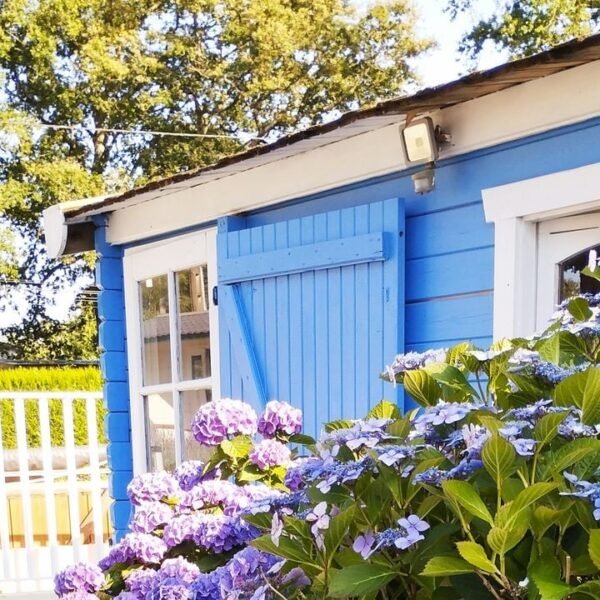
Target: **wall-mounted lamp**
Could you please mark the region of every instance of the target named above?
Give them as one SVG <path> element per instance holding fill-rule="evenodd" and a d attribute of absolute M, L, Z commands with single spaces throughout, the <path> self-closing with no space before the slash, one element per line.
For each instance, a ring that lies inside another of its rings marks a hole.
<path fill-rule="evenodd" d="M 442 133 L 439 127 L 435 127 L 431 118 L 426 117 L 411 122 L 400 129 L 402 143 L 406 159 L 409 165 L 427 165 L 426 169 L 413 174 L 412 178 L 414 183 L 415 192 L 421 194 L 431 191 L 435 185 L 435 162 L 439 155 L 439 148 L 442 143 L 449 143 L 451 137 L 446 133 Z"/>

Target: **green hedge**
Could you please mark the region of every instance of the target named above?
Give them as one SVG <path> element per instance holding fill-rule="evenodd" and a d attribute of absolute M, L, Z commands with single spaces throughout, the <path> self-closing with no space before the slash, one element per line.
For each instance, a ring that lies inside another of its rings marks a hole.
<path fill-rule="evenodd" d="M 62 368 L 49 367 L 39 368 L 19 368 L 0 370 L 0 392 L 19 391 L 100 391 L 103 386 L 99 369 L 91 367 L 83 368 L 66 367 Z M 16 434 L 13 401 L 3 399 L 0 403 L 0 413 L 3 447 L 7 449 L 16 449 Z M 27 441 L 29 447 L 41 447 L 41 438 L 38 404 L 37 400 L 25 400 L 25 406 Z M 62 407 L 62 401 L 57 399 L 49 401 L 51 445 L 56 446 L 64 446 L 64 433 Z M 74 435 L 76 445 L 86 445 L 88 441 L 85 404 L 84 400 L 75 400 L 73 404 Z M 97 438 L 100 443 L 107 443 L 104 431 L 104 419 L 106 411 L 101 400 L 97 402 L 98 417 Z"/>

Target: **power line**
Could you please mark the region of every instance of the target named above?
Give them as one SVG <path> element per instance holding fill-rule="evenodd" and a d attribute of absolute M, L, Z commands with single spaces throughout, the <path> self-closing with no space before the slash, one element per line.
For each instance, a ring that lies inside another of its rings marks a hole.
<path fill-rule="evenodd" d="M 224 139 L 240 141 L 239 137 L 233 135 L 219 134 L 208 134 L 177 132 L 172 132 L 156 130 L 128 129 L 96 127 L 92 131 L 106 133 L 116 133 L 130 135 L 149 135 L 165 137 L 206 138 L 211 139 Z M 89 132 L 90 130 L 82 125 L 65 125 L 37 122 L 35 125 L 41 128 L 59 130 L 82 131 Z M 247 141 L 256 141 L 267 142 L 266 138 L 257 136 L 251 137 Z"/>

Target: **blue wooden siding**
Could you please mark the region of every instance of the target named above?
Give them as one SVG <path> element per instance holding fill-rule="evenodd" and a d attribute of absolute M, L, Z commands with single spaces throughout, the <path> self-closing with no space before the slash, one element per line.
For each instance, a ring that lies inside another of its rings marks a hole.
<path fill-rule="evenodd" d="M 270 399 L 286 400 L 303 409 L 306 431 L 315 434 L 325 420 L 358 416 L 386 394 L 397 399 L 400 390 L 385 389 L 378 377 L 387 358 L 403 345 L 404 203 L 393 199 L 250 228 L 241 220 L 221 220 L 219 237 L 219 302 L 221 321 L 222 394 L 245 399 L 259 405 Z M 235 347 L 234 339 L 249 350 Z"/>
<path fill-rule="evenodd" d="M 109 494 L 113 500 L 110 511 L 114 532 L 114 541 L 118 541 L 126 532 L 130 516 L 131 508 L 126 492 L 126 488 L 133 475 L 132 470 L 132 458 L 127 356 L 126 350 L 124 294 L 123 287 L 123 254 L 122 247 L 109 245 L 106 241 L 106 221 L 103 216 L 96 219 L 95 245 L 98 256 L 96 280 L 100 290 L 98 298 L 98 309 L 100 318 L 99 335 L 99 343 L 101 351 L 101 365 L 104 382 L 103 393 L 108 413 L 106 419 L 106 432 L 108 440 L 107 458 L 110 471 L 109 480 Z"/>

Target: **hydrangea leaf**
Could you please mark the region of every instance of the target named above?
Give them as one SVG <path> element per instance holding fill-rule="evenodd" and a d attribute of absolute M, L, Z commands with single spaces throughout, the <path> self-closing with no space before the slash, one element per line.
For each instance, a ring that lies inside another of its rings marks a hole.
<path fill-rule="evenodd" d="M 366 419 L 397 419 L 401 417 L 400 411 L 397 405 L 393 403 L 386 400 L 382 400 L 381 402 L 371 409 L 367 415 Z"/>
<path fill-rule="evenodd" d="M 219 446 L 226 455 L 232 458 L 246 458 L 253 446 L 252 440 L 249 436 L 239 435 L 230 440 L 224 440 Z"/>
<path fill-rule="evenodd" d="M 480 545 L 474 542 L 463 541 L 465 542 L 458 542 L 456 545 L 461 557 L 481 571 L 488 573 L 496 573 L 498 570 L 494 564 L 487 556 L 484 548 Z"/>
<path fill-rule="evenodd" d="M 542 505 L 535 507 L 535 508 L 532 514 L 531 527 L 536 539 L 541 539 L 546 531 L 552 526 L 557 524 L 561 511 Z"/>
<path fill-rule="evenodd" d="M 467 510 L 470 514 L 483 520 L 493 526 L 494 521 L 491 514 L 475 489 L 471 484 L 465 481 L 453 480 L 447 480 L 442 483 L 442 487 L 447 496 Z"/>
<path fill-rule="evenodd" d="M 331 570 L 328 596 L 334 598 L 345 598 L 363 596 L 378 591 L 399 575 L 391 567 L 377 564 L 364 563 L 353 565 L 337 570 Z"/>
<path fill-rule="evenodd" d="M 433 377 L 423 370 L 406 371 L 404 378 L 404 387 L 412 397 L 416 401 L 423 407 L 435 406 L 442 396 L 442 387 L 437 383 Z"/>
<path fill-rule="evenodd" d="M 474 566 L 469 563 L 465 560 L 456 556 L 436 556 L 429 561 L 421 573 L 422 576 L 438 577 L 458 575 L 472 572 L 475 570 Z"/>
<path fill-rule="evenodd" d="M 516 497 L 511 504 L 507 515 L 506 526 L 510 527 L 516 524 L 524 511 L 530 508 L 537 501 L 557 488 L 557 484 L 552 483 L 538 482 L 522 490 Z"/>
<path fill-rule="evenodd" d="M 252 541 L 251 545 L 263 551 L 285 559 L 302 566 L 307 572 L 321 572 L 321 567 L 314 560 L 310 552 L 310 547 L 312 547 L 312 541 L 307 541 L 301 544 L 297 539 L 293 540 L 282 535 L 279 540 L 279 545 L 275 545 L 272 540 L 270 535 L 264 535 Z"/>
<path fill-rule="evenodd" d="M 354 424 L 352 420 L 348 420 L 338 419 L 340 420 L 335 420 L 328 423 L 324 425 L 324 431 L 329 432 L 335 431 L 341 429 L 347 429 L 351 428 Z"/>
<path fill-rule="evenodd" d="M 356 510 L 355 506 L 352 506 L 331 518 L 329 526 L 324 536 L 324 542 L 328 566 L 330 566 L 337 550 L 348 532 L 350 526 L 355 518 Z"/>
<path fill-rule="evenodd" d="M 516 453 L 512 445 L 495 433 L 483 446 L 482 451 L 482 460 L 485 467 L 495 481 L 498 486 L 501 486 L 503 480 L 509 476 L 514 471 L 516 459 Z"/>
<path fill-rule="evenodd" d="M 600 404 L 596 401 L 600 393 L 600 369 L 596 368 L 591 368 L 584 371 L 571 375 L 557 385 L 554 394 L 554 403 L 558 406 L 568 407 L 575 406 L 582 409 L 583 413 L 582 418 L 582 423 L 587 424 L 594 425 L 600 421 Z"/>
<path fill-rule="evenodd" d="M 511 528 L 501 527 L 493 527 L 489 532 L 486 539 L 488 544 L 493 551 L 503 556 L 504 555 L 518 544 L 524 536 L 528 528 L 515 527 Z"/>
<path fill-rule="evenodd" d="M 600 529 L 594 529 L 589 532 L 590 536 L 588 550 L 590 557 L 598 569 L 600 569 Z"/>
<path fill-rule="evenodd" d="M 590 597 L 594 600 L 598 600 L 600 597 L 600 581 L 589 581 L 576 587 L 572 590 L 574 594 Z"/>
<path fill-rule="evenodd" d="M 536 450 L 539 452 L 543 446 L 549 443 L 557 435 L 559 426 L 565 419 L 568 413 L 566 412 L 559 412 L 546 414 L 536 423 L 534 430 L 534 437 L 538 442 Z"/>
<path fill-rule="evenodd" d="M 529 568 L 528 573 L 529 577 L 539 592 L 541 600 L 561 600 L 567 596 L 572 590 L 571 586 L 561 580 L 561 571 L 559 562 L 555 557 L 546 555 L 534 562 Z"/>
<path fill-rule="evenodd" d="M 410 432 L 411 428 L 411 421 L 407 418 L 402 419 L 396 419 L 385 428 L 388 434 L 400 439 L 405 439 Z"/>
<path fill-rule="evenodd" d="M 424 370 L 438 382 L 464 394 L 469 397 L 478 397 L 478 393 L 468 382 L 465 376 L 460 370 L 453 366 L 446 363 L 433 363 L 426 366 Z"/>
<path fill-rule="evenodd" d="M 586 276 L 594 279 L 598 281 L 600 281 L 600 269 L 595 269 L 593 272 L 587 265 L 581 272 L 582 274 Z"/>
<path fill-rule="evenodd" d="M 294 444 L 298 444 L 306 446 L 315 446 L 316 440 L 310 436 L 303 434 L 294 434 L 289 438 L 289 442 Z"/>
<path fill-rule="evenodd" d="M 543 480 L 548 478 L 557 473 L 561 473 L 573 465 L 585 458 L 592 453 L 600 451 L 600 441 L 595 439 L 583 438 L 570 441 L 560 448 L 546 454 L 544 464 L 540 466 L 538 477 Z"/>
<path fill-rule="evenodd" d="M 572 299 L 568 302 L 567 309 L 570 314 L 578 321 L 585 321 L 589 320 L 592 316 L 592 312 L 589 306 L 589 302 L 584 298 L 581 297 L 577 297 Z"/>

